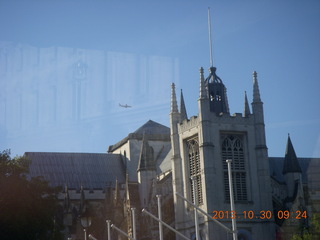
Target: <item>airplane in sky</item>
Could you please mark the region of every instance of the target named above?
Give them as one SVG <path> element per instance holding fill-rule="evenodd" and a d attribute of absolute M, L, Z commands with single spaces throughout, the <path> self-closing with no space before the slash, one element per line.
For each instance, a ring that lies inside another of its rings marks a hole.
<path fill-rule="evenodd" d="M 128 104 L 123 105 L 119 103 L 119 106 L 125 108 L 131 108 L 133 106 L 127 105 Z"/>

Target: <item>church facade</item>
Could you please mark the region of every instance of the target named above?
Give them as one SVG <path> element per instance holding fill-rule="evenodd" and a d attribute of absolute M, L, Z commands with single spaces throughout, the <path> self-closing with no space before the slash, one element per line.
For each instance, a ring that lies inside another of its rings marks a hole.
<path fill-rule="evenodd" d="M 172 168 L 174 192 L 179 192 L 187 199 L 191 200 L 207 213 L 218 212 L 223 212 L 225 216 L 219 217 L 219 221 L 231 228 L 231 215 L 227 216 L 230 211 L 230 199 L 228 179 L 228 170 L 226 160 L 232 160 L 232 173 L 235 203 L 236 207 L 235 215 L 239 232 L 245 235 L 251 236 L 255 239 L 273 239 L 274 231 L 274 219 L 260 219 L 261 211 L 272 211 L 272 200 L 268 156 L 266 143 L 263 110 L 263 104 L 261 100 L 256 71 L 253 75 L 253 93 L 252 112 L 251 114 L 246 94 L 244 104 L 244 113 L 230 115 L 226 88 L 222 81 L 216 74 L 216 69 L 212 66 L 208 77 L 204 78 L 203 68 L 200 69 L 200 90 L 198 102 L 198 116 L 188 119 L 183 101 L 183 96 L 181 95 L 180 113 L 178 110 L 174 86 L 172 86 L 171 115 L 170 113 L 172 153 L 173 163 Z M 195 235 L 194 221 L 192 211 L 185 211 L 188 207 L 185 201 L 174 195 L 176 211 L 175 219 L 177 228 L 189 236 Z M 205 236 L 204 239 L 227 239 L 226 231 L 206 217 L 201 217 L 199 222 L 200 228 L 200 235 Z M 246 213 L 250 211 L 256 213 L 259 218 L 247 219 Z M 196 184 L 196 192 L 193 192 L 193 184 Z M 194 182 L 189 181 L 191 177 L 195 178 Z"/>
<path fill-rule="evenodd" d="M 62 208 L 60 215 L 65 226 L 64 231 L 66 238 L 82 239 L 83 234 L 79 218 L 85 214 L 91 214 L 93 219 L 88 231 L 98 239 L 107 239 L 107 227 L 105 221 L 109 220 L 116 226 L 132 236 L 134 230 L 132 220 L 132 208 L 136 208 L 137 239 L 159 239 L 158 223 L 140 211 L 145 208 L 154 215 L 158 215 L 157 196 L 161 195 L 162 219 L 167 223 L 189 239 L 196 239 L 194 208 L 175 193 L 178 193 L 213 217 L 198 214 L 199 234 L 201 239 L 232 239 L 232 234 L 213 221 L 214 218 L 231 230 L 232 218 L 236 219 L 238 239 L 291 239 L 293 233 L 299 231 L 299 227 L 308 225 L 307 218 L 286 220 L 277 213 L 287 211 L 301 211 L 309 214 L 317 212 L 320 203 L 319 174 L 320 159 L 298 159 L 289 136 L 285 158 L 272 158 L 268 156 L 265 129 L 263 106 L 256 72 L 253 73 L 253 99 L 251 105 L 251 112 L 246 92 L 244 98 L 244 112 L 230 115 L 226 88 L 223 82 L 216 74 L 216 68 L 211 67 L 207 78 L 201 67 L 200 72 L 198 107 L 198 115 L 188 118 L 183 96 L 181 91 L 179 108 L 174 83 L 171 88 L 170 128 L 150 120 L 120 141 L 110 146 L 107 154 L 63 153 L 26 153 L 25 156 L 31 159 L 30 176 L 43 176 L 53 186 L 63 186 L 63 190 L 59 196 Z M 232 160 L 231 166 L 234 192 L 235 210 L 231 213 L 228 172 L 226 160 Z M 178 235 L 164 227 L 164 239 L 180 239 Z M 112 229 L 112 239 L 128 239 L 122 234 Z"/>

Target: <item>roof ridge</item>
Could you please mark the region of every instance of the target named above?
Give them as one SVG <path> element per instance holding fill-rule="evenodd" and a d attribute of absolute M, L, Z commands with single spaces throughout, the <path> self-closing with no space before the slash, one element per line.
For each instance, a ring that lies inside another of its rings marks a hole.
<path fill-rule="evenodd" d="M 132 133 L 149 134 L 169 134 L 170 128 L 166 126 L 152 120 L 149 120 L 141 126 L 136 130 Z M 153 128 L 155 129 L 152 129 Z M 162 129 L 159 129 L 160 128 Z M 156 131 L 153 131 L 154 130 Z"/>

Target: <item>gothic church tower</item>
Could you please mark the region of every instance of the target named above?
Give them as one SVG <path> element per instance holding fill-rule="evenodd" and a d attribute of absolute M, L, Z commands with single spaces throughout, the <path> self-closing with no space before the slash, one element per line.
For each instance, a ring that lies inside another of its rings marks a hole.
<path fill-rule="evenodd" d="M 211 66 L 209 75 L 205 80 L 203 68 L 200 69 L 200 92 L 198 102 L 198 116 L 187 118 L 183 96 L 181 95 L 180 111 L 179 113 L 174 85 L 172 85 L 171 111 L 170 115 L 172 154 L 173 190 L 193 202 L 210 215 L 214 215 L 212 211 L 223 211 L 225 216 L 218 217 L 219 221 L 231 229 L 230 200 L 226 159 L 232 159 L 232 170 L 235 206 L 238 234 L 246 239 L 259 239 L 266 240 L 273 239 L 273 216 L 269 220 L 262 215 L 268 211 L 273 212 L 268 157 L 266 142 L 263 109 L 256 72 L 253 73 L 253 91 L 252 114 L 245 93 L 244 114 L 238 113 L 230 115 L 226 88 L 222 81 L 216 74 L 216 68 Z M 176 229 L 194 240 L 195 232 L 194 216 L 193 209 L 189 205 L 178 197 L 174 196 Z M 201 239 L 231 239 L 231 234 L 207 217 L 199 214 L 199 226 Z M 190 177 L 196 178 L 196 191 L 194 192 Z M 254 213 L 254 217 L 248 215 L 249 211 Z"/>

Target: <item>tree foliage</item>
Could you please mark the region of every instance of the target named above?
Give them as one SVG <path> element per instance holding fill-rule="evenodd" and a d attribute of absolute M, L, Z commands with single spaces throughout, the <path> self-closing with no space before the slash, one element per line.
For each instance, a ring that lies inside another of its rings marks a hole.
<path fill-rule="evenodd" d="M 61 236 L 59 232 L 61 229 L 57 215 L 58 203 L 56 197 L 57 189 L 49 187 L 47 182 L 40 177 L 28 179 L 27 175 L 31 160 L 21 157 L 10 158 L 10 150 L 5 150 L 0 153 L 0 239 L 4 240 L 9 239 L 23 240 L 50 239 L 61 239 Z"/>
<path fill-rule="evenodd" d="M 302 227 L 301 232 L 301 234 L 294 234 L 291 240 L 310 240 L 319 239 L 320 233 L 320 213 L 313 213 L 310 223 L 310 227 L 308 228 Z"/>

